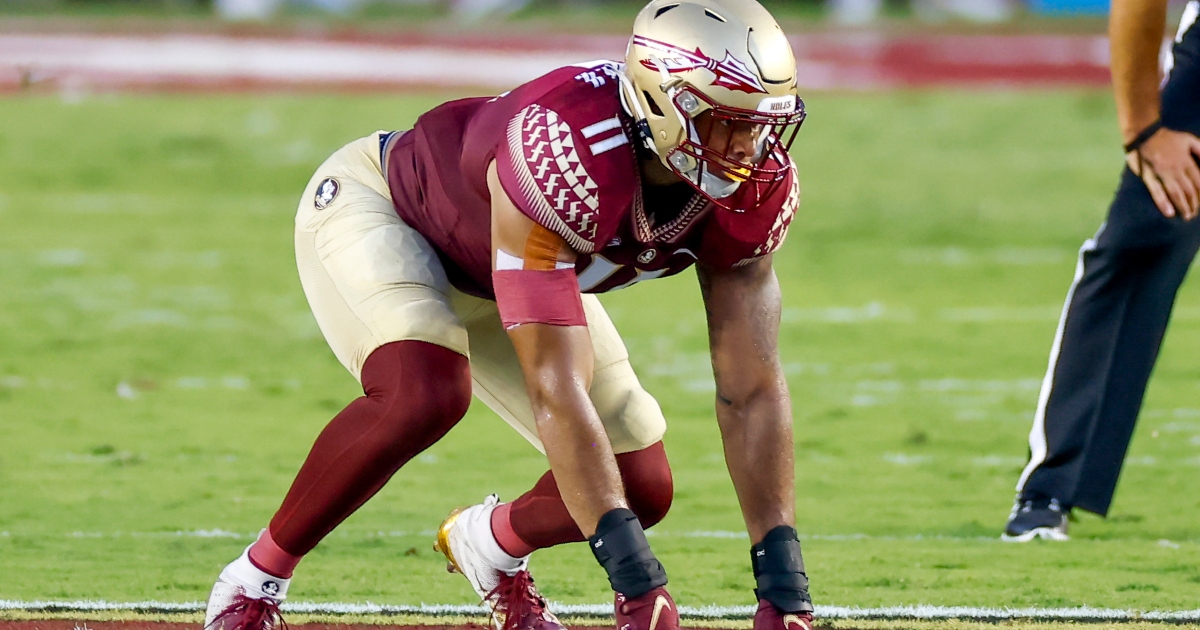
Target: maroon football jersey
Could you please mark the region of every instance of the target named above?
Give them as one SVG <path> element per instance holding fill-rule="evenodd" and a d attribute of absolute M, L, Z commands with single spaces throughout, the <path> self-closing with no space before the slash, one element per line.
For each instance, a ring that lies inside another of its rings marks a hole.
<path fill-rule="evenodd" d="M 501 184 L 516 206 L 534 221 L 561 236 L 579 255 L 575 268 L 581 291 L 597 293 L 624 287 L 640 281 L 677 274 L 699 260 L 714 268 L 730 268 L 769 254 L 781 246 L 800 199 L 796 171 L 787 154 L 775 153 L 767 159 L 790 166 L 788 178 L 757 209 L 742 213 L 720 209 L 682 184 L 670 191 L 641 186 L 633 120 L 623 111 L 617 78 L 622 66 L 610 61 L 559 68 L 500 97 L 464 99 L 447 103 L 421 116 L 411 130 L 394 143 L 389 154 L 388 181 L 397 212 L 405 222 L 426 237 L 438 251 L 453 285 L 469 294 L 494 299 L 491 280 L 490 197 L 486 181 L 486 167 L 495 159 Z"/>

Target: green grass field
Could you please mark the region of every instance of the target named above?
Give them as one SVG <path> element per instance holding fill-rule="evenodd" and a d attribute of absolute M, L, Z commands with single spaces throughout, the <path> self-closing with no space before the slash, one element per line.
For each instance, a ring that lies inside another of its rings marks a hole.
<path fill-rule="evenodd" d="M 782 350 L 794 397 L 801 529 L 816 603 L 844 605 L 1089 606 L 1151 610 L 1193 609 L 1200 594 L 1200 402 L 1200 290 L 1186 284 L 1148 398 L 1111 519 L 1081 516 L 1069 544 L 1006 545 L 997 541 L 1025 455 L 1025 439 L 1061 302 L 1074 268 L 1075 249 L 1100 224 L 1121 160 L 1108 93 L 1064 91 L 1013 93 L 918 92 L 859 95 L 808 95 L 811 115 L 795 150 L 806 183 L 802 207 L 777 266 L 786 293 Z M 218 572 L 269 519 L 319 428 L 357 392 L 355 382 L 332 357 L 312 320 L 294 271 L 291 223 L 297 197 L 315 166 L 340 145 L 379 128 L 402 128 L 443 96 L 183 96 L 10 97 L 0 100 L 0 576 L 0 599 L 201 600 Z M 752 581 L 740 516 L 721 460 L 699 294 L 690 272 L 605 297 L 646 386 L 658 396 L 670 421 L 667 444 L 677 478 L 676 506 L 652 537 L 680 604 L 749 604 Z M 323 543 L 300 567 L 291 598 L 316 602 L 467 603 L 473 600 L 464 580 L 445 573 L 429 534 L 448 510 L 495 491 L 510 499 L 543 472 L 545 460 L 479 404 L 449 437 L 401 471 L 385 490 Z M 546 596 L 570 604 L 604 602 L 608 587 L 586 548 L 575 546 L 538 553 L 533 565 Z"/>

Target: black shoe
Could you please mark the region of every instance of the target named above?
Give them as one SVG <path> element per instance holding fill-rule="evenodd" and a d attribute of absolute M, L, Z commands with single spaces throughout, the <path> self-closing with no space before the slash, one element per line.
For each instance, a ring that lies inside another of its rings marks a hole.
<path fill-rule="evenodd" d="M 1007 542 L 1027 542 L 1037 538 L 1046 540 L 1063 541 L 1069 540 L 1067 533 L 1070 508 L 1063 508 L 1057 499 L 1024 499 L 1018 495 L 1008 520 L 1005 531 L 1001 538 Z"/>

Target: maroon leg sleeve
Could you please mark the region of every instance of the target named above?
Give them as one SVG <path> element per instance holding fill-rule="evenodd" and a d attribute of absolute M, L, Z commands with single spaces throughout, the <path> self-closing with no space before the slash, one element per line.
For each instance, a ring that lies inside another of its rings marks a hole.
<path fill-rule="evenodd" d="M 363 366 L 362 380 L 365 396 L 353 401 L 329 423 L 319 436 L 268 529 L 279 548 L 298 557 L 305 554 L 382 487 L 401 466 L 445 435 L 463 417 L 472 398 L 468 359 L 441 346 L 415 341 L 401 341 L 384 345 L 372 353 Z"/>
<path fill-rule="evenodd" d="M 542 476 L 531 490 L 512 502 L 509 514 L 512 531 L 524 542 L 534 548 L 544 548 L 563 543 L 583 541 L 585 538 L 575 523 L 562 500 L 552 473 L 548 472 Z M 615 455 L 621 474 L 630 508 L 638 517 L 644 527 L 648 528 L 662 520 L 669 510 L 673 496 L 673 479 L 661 440 L 643 450 Z"/>

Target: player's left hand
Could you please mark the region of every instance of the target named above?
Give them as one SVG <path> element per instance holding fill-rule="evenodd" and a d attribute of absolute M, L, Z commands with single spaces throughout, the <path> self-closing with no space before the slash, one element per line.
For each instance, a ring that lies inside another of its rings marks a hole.
<path fill-rule="evenodd" d="M 1192 134 L 1163 127 L 1150 136 L 1139 148 L 1126 154 L 1126 160 L 1131 170 L 1144 181 L 1156 205 L 1164 216 L 1169 218 L 1179 215 L 1185 220 L 1192 220 L 1200 211 L 1200 165 L 1197 161 L 1200 156 L 1200 138 Z"/>
<path fill-rule="evenodd" d="M 765 600 L 760 600 L 758 609 L 754 617 L 753 630 L 812 630 L 814 618 L 812 612 L 794 613 L 784 613 Z"/>

